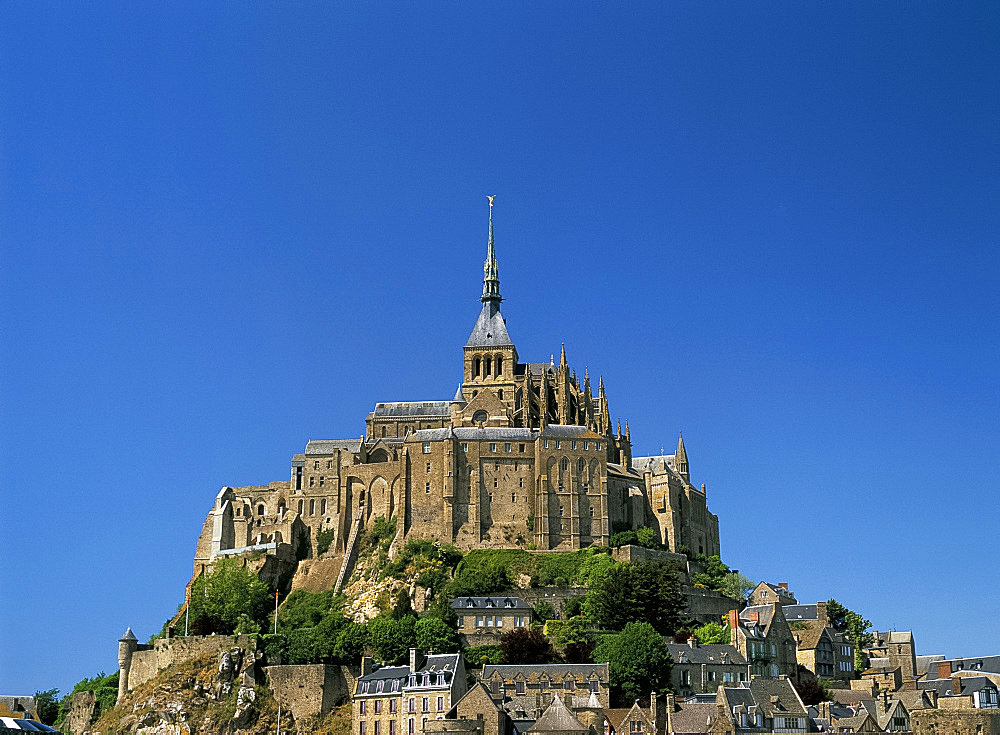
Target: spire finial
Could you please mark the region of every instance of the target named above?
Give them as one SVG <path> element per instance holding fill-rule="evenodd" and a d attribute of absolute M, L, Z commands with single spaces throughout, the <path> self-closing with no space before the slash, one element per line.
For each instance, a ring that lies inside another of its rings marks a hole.
<path fill-rule="evenodd" d="M 488 252 L 484 267 L 483 291 L 481 301 L 485 303 L 494 303 L 498 309 L 501 298 L 499 288 L 498 268 L 495 256 L 492 212 L 495 195 L 486 195 L 489 202 L 489 221 Z"/>
<path fill-rule="evenodd" d="M 563 342 L 561 345 L 561 354 L 560 365 L 564 367 L 567 363 L 566 356 L 565 345 Z"/>

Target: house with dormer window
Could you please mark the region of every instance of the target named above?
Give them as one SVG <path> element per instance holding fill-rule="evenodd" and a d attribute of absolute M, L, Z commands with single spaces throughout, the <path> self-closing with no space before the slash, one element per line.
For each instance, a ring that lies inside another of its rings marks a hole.
<path fill-rule="evenodd" d="M 428 655 L 417 649 L 410 649 L 409 665 L 395 666 L 379 666 L 369 657 L 363 657 L 361 670 L 352 699 L 352 735 L 416 735 L 423 733 L 426 723 L 433 719 L 441 719 L 466 692 L 467 684 L 464 662 L 461 653 Z"/>
<path fill-rule="evenodd" d="M 518 628 L 525 628 L 530 625 L 532 609 L 522 598 L 511 595 L 499 595 L 495 596 L 473 596 L 454 598 L 449 602 L 457 617 L 457 627 L 467 645 L 480 645 L 493 642 L 502 634 Z"/>

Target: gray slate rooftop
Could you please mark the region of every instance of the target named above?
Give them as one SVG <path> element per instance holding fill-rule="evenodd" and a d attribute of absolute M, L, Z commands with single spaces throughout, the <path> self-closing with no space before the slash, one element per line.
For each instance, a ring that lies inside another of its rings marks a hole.
<path fill-rule="evenodd" d="M 465 347 L 504 346 L 513 346 L 510 338 L 503 318 L 499 310 L 499 306 L 494 302 L 485 302 Z"/>
<path fill-rule="evenodd" d="M 502 609 L 510 609 L 531 610 L 530 606 L 521 598 L 514 596 L 497 595 L 477 597 L 473 596 L 453 598 L 450 601 L 451 607 L 456 610 Z"/>
<path fill-rule="evenodd" d="M 667 643 L 666 647 L 675 663 L 680 662 L 682 657 L 686 658 L 686 663 L 699 664 L 725 664 L 746 665 L 748 660 L 733 646 L 726 644 L 704 644 L 694 647 L 683 644 Z M 723 661 L 723 654 L 727 656 L 727 660 Z"/>
<path fill-rule="evenodd" d="M 407 402 L 382 402 L 376 403 L 373 413 L 377 417 L 450 417 L 450 401 L 409 401 Z"/>

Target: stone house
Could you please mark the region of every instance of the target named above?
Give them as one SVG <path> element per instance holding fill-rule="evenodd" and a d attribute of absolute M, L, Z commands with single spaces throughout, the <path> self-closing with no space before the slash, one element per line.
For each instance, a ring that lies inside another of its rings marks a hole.
<path fill-rule="evenodd" d="M 750 606 L 739 612 L 731 610 L 728 617 L 732 644 L 749 663 L 751 676 L 774 678 L 784 675 L 797 682 L 797 660 L 795 644 L 791 631 L 783 613 L 782 605 L 776 601 L 769 605 Z"/>
<path fill-rule="evenodd" d="M 868 660 L 868 667 L 874 669 L 886 669 L 899 668 L 902 679 L 913 678 L 916 674 L 916 661 L 915 646 L 912 631 L 898 631 L 880 632 L 876 631 L 872 633 L 873 643 L 862 651 L 864 655 Z"/>
<path fill-rule="evenodd" d="M 782 605 L 796 605 L 797 601 L 793 594 L 789 591 L 788 584 L 784 582 L 773 584 L 761 581 L 751 593 L 748 599 L 748 604 L 752 606 L 761 605 L 768 605 L 777 602 Z"/>
<path fill-rule="evenodd" d="M 740 687 L 720 687 L 717 697 L 719 720 L 724 717 L 725 721 L 715 722 L 712 732 L 733 732 L 739 735 L 753 733 L 804 733 L 809 731 L 809 714 L 788 678 L 782 676 L 775 679 L 757 678 Z"/>
<path fill-rule="evenodd" d="M 829 626 L 826 602 L 818 602 L 813 605 L 787 605 L 783 607 L 783 613 L 791 629 L 796 646 L 796 654 L 798 663 L 819 678 L 849 681 L 854 678 L 854 646 L 844 635 Z"/>
<path fill-rule="evenodd" d="M 344 554 L 346 569 L 364 531 L 379 517 L 397 521 L 397 541 L 433 538 L 462 548 L 528 548 L 564 550 L 607 544 L 613 529 L 651 527 L 673 549 L 684 547 L 710 555 L 719 554 L 718 518 L 708 510 L 705 486 L 694 486 L 682 437 L 673 456 L 633 458 L 629 424 L 612 418 L 602 378 L 594 390 L 587 370 L 580 378 L 561 349 L 559 360 L 522 362 L 500 310 L 501 299 L 491 216 L 479 314 L 462 351 L 459 386 L 451 400 L 377 402 L 366 421 L 362 437 L 308 441 L 303 452 L 292 455 L 288 478 L 263 485 L 223 488 L 205 522 L 195 552 L 195 575 L 221 556 L 258 550 L 302 559 L 320 555 L 320 533 L 326 554 Z"/>
<path fill-rule="evenodd" d="M 733 686 L 750 680 L 750 667 L 748 661 L 735 646 L 722 644 L 700 644 L 697 639 L 692 637 L 687 644 L 666 643 L 666 647 L 674 663 L 671 669 L 671 688 L 674 694 L 682 697 L 700 693 L 716 693 L 719 686 Z"/>
<path fill-rule="evenodd" d="M 369 656 L 362 659 L 362 668 L 352 700 L 352 735 L 413 735 L 424 732 L 425 723 L 433 719 L 442 719 L 462 697 L 467 689 L 464 662 L 461 653 L 451 654 L 425 655 L 419 649 L 410 649 L 409 664 L 402 666 L 377 666 Z"/>
<path fill-rule="evenodd" d="M 658 735 L 663 732 L 665 711 L 660 712 L 661 718 L 657 719 L 657 697 L 653 694 L 649 706 L 643 707 L 637 699 L 630 708 L 618 708 L 605 710 L 605 735 Z"/>
<path fill-rule="evenodd" d="M 495 702 L 504 709 L 513 720 L 536 720 L 554 697 L 570 698 L 568 704 L 573 709 L 590 707 L 592 694 L 601 708 L 608 708 L 610 700 L 607 663 L 592 664 L 485 665 L 479 677 Z"/>
<path fill-rule="evenodd" d="M 939 707 L 956 707 L 961 706 L 977 709 L 1000 709 L 1000 697 L 997 686 L 989 677 L 972 675 L 962 676 L 956 673 L 949 678 L 942 678 L 920 681 L 916 685 L 922 690 L 936 692 Z"/>
<path fill-rule="evenodd" d="M 457 617 L 457 626 L 459 631 L 470 645 L 480 645 L 491 642 L 490 638 L 497 638 L 505 632 L 530 626 L 532 609 L 521 597 L 510 595 L 498 595 L 481 597 L 471 596 L 451 599 L 450 604 Z"/>
<path fill-rule="evenodd" d="M 514 726 L 513 721 L 505 710 L 494 701 L 490 693 L 482 683 L 477 681 L 455 705 L 448 714 L 448 718 L 456 720 L 481 723 L 482 729 L 481 735 L 514 735 Z"/>

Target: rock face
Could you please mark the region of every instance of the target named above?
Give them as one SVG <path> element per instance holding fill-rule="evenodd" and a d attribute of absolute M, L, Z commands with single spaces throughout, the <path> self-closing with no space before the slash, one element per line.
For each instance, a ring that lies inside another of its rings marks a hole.
<path fill-rule="evenodd" d="M 238 735 L 256 733 L 261 704 L 256 688 L 260 656 L 255 652 L 234 646 L 215 655 L 205 655 L 181 665 L 172 666 L 151 681 L 132 691 L 112 711 L 102 716 L 89 730 L 94 733 L 134 733 L 144 735 L 196 735 L 200 733 L 218 733 L 222 735 Z M 79 707 L 81 722 L 93 712 L 93 703 L 88 711 L 82 700 Z M 75 733 L 83 733 L 83 729 L 70 729 Z"/>
<path fill-rule="evenodd" d="M 71 733 L 81 733 L 89 729 L 96 707 L 96 698 L 93 692 L 83 691 L 73 695 L 70 710 L 63 725 L 63 729 Z"/>

